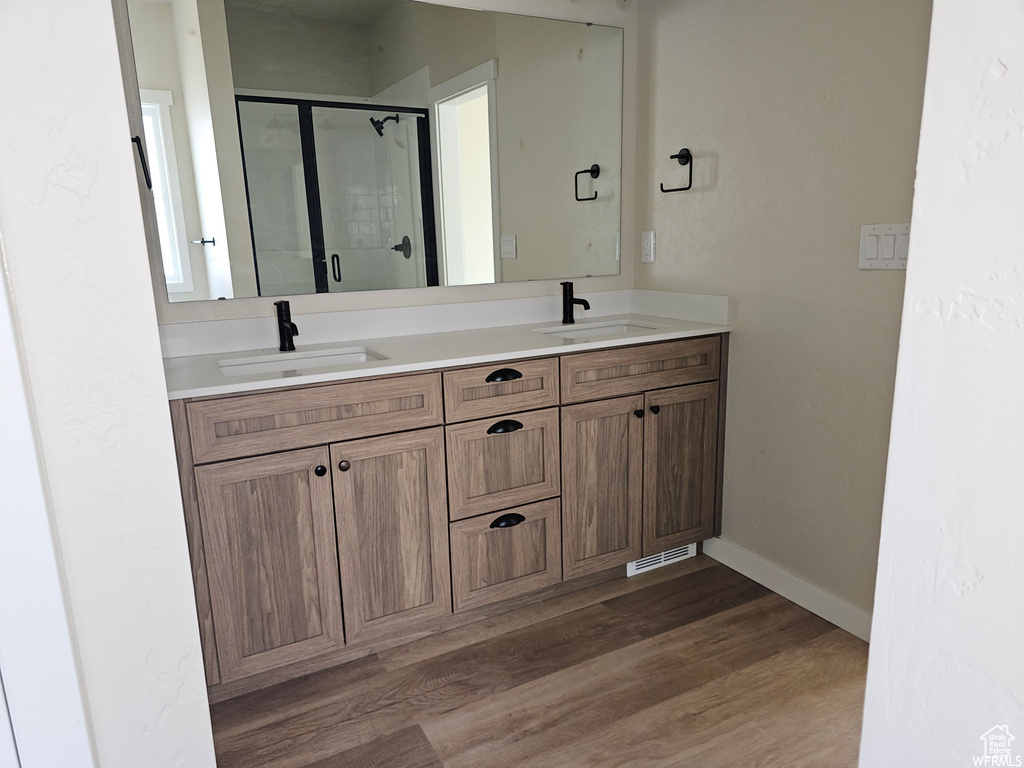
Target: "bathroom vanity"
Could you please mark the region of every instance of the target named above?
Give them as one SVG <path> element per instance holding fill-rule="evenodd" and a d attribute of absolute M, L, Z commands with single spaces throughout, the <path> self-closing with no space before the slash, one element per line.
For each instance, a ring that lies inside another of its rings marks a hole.
<path fill-rule="evenodd" d="M 295 353 L 233 354 L 167 360 L 167 374 L 210 699 L 219 700 L 621 575 L 626 563 L 711 538 L 719 519 L 728 327 L 632 315 L 569 326 L 499 328 L 321 345 Z"/>

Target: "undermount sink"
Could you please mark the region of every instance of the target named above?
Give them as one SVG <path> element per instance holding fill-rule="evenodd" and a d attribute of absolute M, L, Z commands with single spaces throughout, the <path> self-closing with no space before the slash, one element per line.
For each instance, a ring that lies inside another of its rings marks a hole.
<path fill-rule="evenodd" d="M 238 376 L 268 373 L 282 373 L 299 375 L 327 369 L 340 369 L 363 363 L 387 359 L 367 348 L 359 347 L 331 348 L 290 352 L 280 352 L 257 356 L 219 360 L 217 364 L 224 376 Z"/>
<path fill-rule="evenodd" d="M 610 336 L 624 334 L 633 334 L 656 329 L 659 326 L 623 321 L 605 321 L 599 322 L 579 323 L 573 326 L 565 326 L 550 328 L 543 328 L 533 329 L 537 332 L 563 339 L 578 339 Z"/>

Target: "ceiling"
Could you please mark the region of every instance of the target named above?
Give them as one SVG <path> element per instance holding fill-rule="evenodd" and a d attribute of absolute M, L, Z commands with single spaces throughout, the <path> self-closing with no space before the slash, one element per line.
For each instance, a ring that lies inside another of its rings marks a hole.
<path fill-rule="evenodd" d="M 275 15 L 337 22 L 357 26 L 371 26 L 381 17 L 396 0 L 225 0 L 225 8 L 229 11 L 248 11 Z"/>

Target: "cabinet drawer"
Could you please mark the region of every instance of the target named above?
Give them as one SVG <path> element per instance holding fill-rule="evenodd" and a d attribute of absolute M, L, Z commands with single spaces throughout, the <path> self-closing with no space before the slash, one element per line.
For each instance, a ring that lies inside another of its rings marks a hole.
<path fill-rule="evenodd" d="M 465 369 L 443 372 L 446 418 L 449 423 L 487 417 L 511 412 L 543 408 L 558 405 L 559 399 L 557 358 L 497 363 Z"/>
<path fill-rule="evenodd" d="M 195 462 L 199 464 L 231 458 L 256 455 L 362 437 L 437 425 L 442 422 L 442 403 L 440 374 L 430 374 L 343 383 L 300 390 L 256 394 L 187 404 L 188 420 Z"/>
<path fill-rule="evenodd" d="M 532 592 L 561 581 L 560 506 L 557 498 L 516 509 L 452 523 L 450 527 L 454 609 L 456 613 Z"/>
<path fill-rule="evenodd" d="M 559 450 L 559 419 L 557 407 L 546 410 L 508 415 L 447 427 L 447 447 L 449 490 L 449 514 L 451 520 L 458 520 L 559 495 L 560 483 Z"/>
<path fill-rule="evenodd" d="M 719 378 L 720 336 L 715 336 L 570 355 L 561 358 L 561 390 L 563 403 L 602 399 L 692 383 L 714 380 Z"/>

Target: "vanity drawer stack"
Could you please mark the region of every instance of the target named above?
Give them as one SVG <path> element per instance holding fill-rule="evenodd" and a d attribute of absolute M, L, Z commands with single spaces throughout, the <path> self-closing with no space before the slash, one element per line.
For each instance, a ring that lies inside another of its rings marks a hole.
<path fill-rule="evenodd" d="M 720 499 L 725 336 L 711 336 L 538 358 L 226 396 L 171 402 L 210 697 L 217 701 L 530 602 L 614 577 L 623 564 L 714 536 Z"/>
<path fill-rule="evenodd" d="M 559 495 L 560 491 L 559 370 L 557 357 L 445 371 L 444 375 L 449 501 L 454 609 L 456 613 L 531 592 L 562 580 Z"/>

